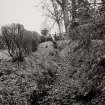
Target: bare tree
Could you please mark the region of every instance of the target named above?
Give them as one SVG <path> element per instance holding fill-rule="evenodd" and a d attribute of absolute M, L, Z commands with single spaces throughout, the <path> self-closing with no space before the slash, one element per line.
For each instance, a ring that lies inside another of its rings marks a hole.
<path fill-rule="evenodd" d="M 60 34 L 62 32 L 61 28 L 62 20 L 62 12 L 58 5 L 57 6 L 57 2 L 53 0 L 51 0 L 52 6 L 53 7 L 55 20 L 58 25 L 59 30 Z"/>
<path fill-rule="evenodd" d="M 64 23 L 65 29 L 66 33 L 67 32 L 67 28 L 69 24 L 70 20 L 69 12 L 70 14 L 69 7 L 69 1 L 67 0 L 56 0 L 56 1 L 61 8 L 63 16 Z"/>
<path fill-rule="evenodd" d="M 62 13 L 61 9 L 55 0 L 49 0 L 48 5 L 47 3 L 47 7 L 46 4 L 44 8 L 46 9 L 46 12 L 47 10 L 46 16 L 53 20 L 55 23 L 53 25 L 56 23 L 58 27 L 59 31 L 60 34 L 62 31 L 61 27 L 62 23 L 62 19 L 63 21 L 62 17 Z"/>
<path fill-rule="evenodd" d="M 8 48 L 8 51 L 10 55 L 13 59 L 13 61 L 23 61 L 24 57 L 23 58 L 23 53 L 24 51 L 22 46 L 23 44 L 22 45 L 23 41 L 23 29 L 24 29 L 23 25 L 17 24 L 13 24 L 9 26 L 3 26 L 2 28 L 2 32 L 3 38 Z"/>

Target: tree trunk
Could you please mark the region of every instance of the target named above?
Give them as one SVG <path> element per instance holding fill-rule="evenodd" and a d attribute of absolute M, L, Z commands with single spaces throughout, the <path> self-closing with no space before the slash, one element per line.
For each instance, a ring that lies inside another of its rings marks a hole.
<path fill-rule="evenodd" d="M 61 0 L 56 0 L 56 1 L 60 6 L 62 10 L 63 16 L 63 18 L 65 30 L 67 33 L 67 28 L 69 24 L 69 16 L 68 12 L 69 14 L 68 7 L 68 0 L 63 0 L 59 1 Z"/>
<path fill-rule="evenodd" d="M 57 25 L 58 24 L 59 33 L 62 33 L 61 25 L 58 21 Z"/>
<path fill-rule="evenodd" d="M 64 24 L 65 28 L 65 32 L 67 32 L 67 28 L 69 24 L 69 18 L 68 11 L 64 10 L 63 13 Z"/>

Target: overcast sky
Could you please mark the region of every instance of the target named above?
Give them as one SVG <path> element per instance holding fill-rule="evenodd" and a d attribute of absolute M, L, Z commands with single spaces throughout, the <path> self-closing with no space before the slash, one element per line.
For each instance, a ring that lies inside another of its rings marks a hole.
<path fill-rule="evenodd" d="M 7 24 L 16 23 L 20 23 L 24 25 L 26 29 L 33 30 L 40 32 L 40 28 L 42 27 L 42 24 L 44 20 L 43 16 L 42 18 L 42 13 L 41 9 L 35 7 L 35 1 L 38 1 L 36 0 L 0 0 L 0 28 L 3 25 Z"/>

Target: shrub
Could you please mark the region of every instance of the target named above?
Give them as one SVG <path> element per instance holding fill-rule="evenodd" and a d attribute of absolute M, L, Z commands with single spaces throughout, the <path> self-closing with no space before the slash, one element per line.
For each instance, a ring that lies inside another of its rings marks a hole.
<path fill-rule="evenodd" d="M 31 33 L 33 34 L 32 41 L 32 50 L 34 53 L 37 49 L 40 41 L 40 35 L 36 32 Z"/>
<path fill-rule="evenodd" d="M 36 51 L 39 43 L 40 41 L 40 35 L 36 32 L 29 31 L 24 29 L 23 25 L 17 24 L 11 24 L 13 25 L 3 26 L 2 28 L 2 32 L 3 38 L 7 46 L 8 50 L 8 51 L 10 55 L 13 59 L 13 61 L 18 61 L 16 60 L 21 61 L 23 61 L 24 57 L 24 56 L 28 55 L 32 53 L 32 51 Z"/>
<path fill-rule="evenodd" d="M 3 38 L 7 46 L 8 50 L 9 53 L 13 60 L 14 61 L 23 61 L 24 57 L 23 58 L 23 53 L 24 51 L 22 47 L 23 41 L 23 32 L 24 28 L 23 25 L 17 24 L 10 24 L 12 25 L 4 26 L 3 26 L 1 30 L 2 30 L 2 32 Z"/>
<path fill-rule="evenodd" d="M 22 44 L 24 51 L 25 49 L 25 55 L 29 55 L 33 52 L 31 51 L 36 51 L 39 43 L 40 41 L 40 36 L 37 32 L 27 31 L 29 30 L 24 30 L 23 33 L 23 46 Z"/>
<path fill-rule="evenodd" d="M 41 36 L 40 39 L 40 43 L 42 43 L 48 41 L 52 41 L 52 37 L 50 36 L 45 37 L 47 36 Z"/>
<path fill-rule="evenodd" d="M 46 28 L 45 28 L 41 30 L 41 33 L 43 36 L 47 36 L 49 32 L 50 31 Z"/>

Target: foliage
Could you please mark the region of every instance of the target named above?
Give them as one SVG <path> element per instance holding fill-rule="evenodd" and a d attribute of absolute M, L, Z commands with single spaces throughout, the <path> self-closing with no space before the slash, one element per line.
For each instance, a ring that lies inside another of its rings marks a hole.
<path fill-rule="evenodd" d="M 37 32 L 25 30 L 23 32 L 23 45 L 22 45 L 25 51 L 26 55 L 28 55 L 33 54 L 31 53 L 36 51 L 40 41 L 40 36 Z"/>
<path fill-rule="evenodd" d="M 26 58 L 25 57 L 25 61 L 21 63 L 22 64 L 18 67 L 15 63 L 9 62 L 4 61 L 0 62 L 0 98 L 0 104 L 9 105 L 15 104 L 16 105 L 33 105 L 36 103 L 38 103 L 40 105 L 45 105 L 49 102 L 48 99 L 48 91 L 51 87 L 56 77 L 56 74 L 57 66 L 53 60 L 51 60 L 51 55 L 48 60 L 48 58 L 43 58 L 43 55 L 42 55 L 38 52 L 34 54 L 33 55 Z M 42 53 L 42 50 L 41 51 Z"/>
<path fill-rule="evenodd" d="M 42 56 L 39 51 L 31 56 L 26 58 L 29 59 L 29 63 L 25 62 L 22 63 L 18 69 L 16 65 L 10 62 L 1 62 L 0 65 L 0 96 L 0 101 L 2 104 L 9 105 L 13 104 L 18 105 L 35 105 L 33 104 L 40 105 L 75 105 L 73 104 L 82 105 L 86 105 L 91 104 L 96 105 L 104 105 L 104 98 L 105 100 L 104 92 L 105 84 L 104 67 L 104 63 L 105 45 L 104 41 L 92 41 L 90 46 L 89 48 L 89 52 L 83 48 L 82 47 L 79 49 L 75 51 L 73 50 L 78 46 L 78 42 L 74 41 L 69 42 L 60 53 L 64 53 L 64 56 L 53 56 L 49 54 L 45 57 L 45 52 Z"/>
<path fill-rule="evenodd" d="M 49 92 L 48 91 L 50 90 L 51 86 L 53 83 L 55 79 L 55 74 L 56 76 L 55 72 L 54 74 L 51 73 L 53 72 L 48 70 L 48 72 L 44 72 L 46 71 L 42 72 L 42 75 L 39 75 L 37 78 L 37 83 L 38 89 L 33 91 L 31 95 L 30 96 L 30 101 L 31 105 L 35 105 L 33 104 L 40 105 L 44 105 L 45 103 L 45 105 L 49 104 L 49 100 L 50 102 L 49 97 Z M 41 65 L 41 67 L 45 69 L 46 68 Z"/>
<path fill-rule="evenodd" d="M 48 36 L 47 37 L 43 36 L 40 36 L 40 43 L 42 43 L 48 41 L 52 41 L 52 37 Z"/>
<path fill-rule="evenodd" d="M 0 49 L 5 49 L 6 47 L 5 43 L 2 36 L 0 36 Z"/>
<path fill-rule="evenodd" d="M 41 33 L 43 36 L 47 36 L 49 32 L 50 31 L 46 28 L 45 28 L 41 30 Z"/>
<path fill-rule="evenodd" d="M 34 31 L 34 32 L 31 33 L 33 34 L 32 41 L 32 50 L 33 52 L 37 51 L 38 46 L 40 42 L 40 34 Z"/>
<path fill-rule="evenodd" d="M 103 0 L 101 0 L 101 4 L 102 3 L 99 10 L 100 10 L 101 13 L 105 12 L 105 1 Z"/>
<path fill-rule="evenodd" d="M 19 61 L 17 60 L 22 61 L 23 61 L 24 57 L 24 56 L 29 55 L 33 52 L 31 51 L 35 52 L 36 51 L 40 41 L 40 35 L 36 32 L 32 32 L 24 29 L 23 25 L 17 24 L 11 24 L 13 25 L 3 26 L 2 28 L 2 32 L 3 38 L 8 48 L 8 51 L 10 55 L 13 59 L 13 61 Z"/>
<path fill-rule="evenodd" d="M 53 47 L 48 53 L 48 47 L 42 48 L 44 49 L 39 48 L 32 56 L 26 57 L 24 62 L 18 68 L 13 66 L 10 62 L 0 62 L 0 104 L 9 105 L 46 105 L 105 105 L 105 43 L 103 39 L 105 32 L 105 16 L 103 12 L 99 13 L 95 12 L 96 13 L 94 19 L 88 10 L 90 10 L 90 5 L 88 4 L 88 0 L 77 0 L 78 2 L 73 6 L 77 6 L 73 8 L 72 12 L 74 11 L 73 15 L 78 12 L 79 17 L 79 21 L 75 22 L 75 16 L 73 16 L 74 19 L 71 26 L 68 34 L 70 38 L 67 40 L 61 40 L 63 35 L 55 37 L 56 41 L 54 42 L 51 37 L 52 36 L 47 36 L 33 37 L 35 33 L 25 30 L 25 35 L 32 35 L 30 42 L 39 41 L 43 46 L 45 41 L 53 41 Z M 10 27 L 5 28 L 5 30 L 3 34 L 8 36 L 9 42 L 7 39 L 7 44 L 11 54 L 12 50 L 17 50 L 17 45 L 14 40 L 14 35 L 21 35 L 18 33 L 13 34 L 14 30 L 11 35 L 10 31 L 12 30 Z M 64 19 L 66 14 L 68 10 L 68 6 L 64 0 L 56 0 L 61 7 L 64 13 Z M 35 48 L 38 44 L 34 43 L 30 48 L 35 44 Z M 56 47 L 57 45 L 57 49 L 55 49 Z M 46 29 L 45 32 L 46 34 Z"/>
<path fill-rule="evenodd" d="M 105 48 L 104 43 L 99 44 L 99 42 L 97 41 L 91 42 L 91 46 L 89 52 L 89 54 L 86 49 L 81 48 L 74 52 L 75 47 L 77 46 L 75 42 L 77 41 L 73 42 L 70 43 L 69 47 L 65 48 L 65 55 L 63 58 L 62 63 L 61 61 L 59 65 L 58 74 L 59 74 L 51 90 L 50 89 L 53 99 L 53 103 L 54 101 L 55 105 L 75 105 L 73 104 L 82 105 L 91 105 L 89 104 L 98 105 L 104 105 L 104 103 L 103 103 L 105 98 L 104 93 L 101 89 L 105 86 L 103 83 L 104 79 L 104 67 L 102 62 L 104 62 L 103 57 L 101 58 L 105 53 Z M 97 44 L 93 42 L 98 42 Z M 104 97 L 103 98 L 103 99 L 100 98 Z M 103 101 L 98 101 L 101 100 Z M 74 42 L 74 46 L 73 44 Z M 102 86 L 101 84 L 102 82 Z"/>

